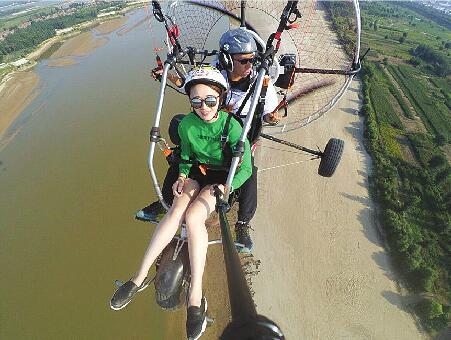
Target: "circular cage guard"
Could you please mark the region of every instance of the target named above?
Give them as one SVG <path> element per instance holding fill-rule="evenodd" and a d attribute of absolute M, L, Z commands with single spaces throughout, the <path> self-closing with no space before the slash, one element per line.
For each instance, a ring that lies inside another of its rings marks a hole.
<path fill-rule="evenodd" d="M 277 126 L 267 126 L 265 131 L 269 134 L 276 134 L 296 129 L 306 125 L 325 114 L 335 105 L 345 92 L 353 76 L 353 72 L 359 64 L 360 26 L 360 12 L 357 0 L 333 1 L 318 1 L 309 0 L 298 2 L 297 7 L 302 17 L 295 22 L 298 27 L 283 31 L 281 47 L 276 56 L 276 61 L 282 58 L 282 54 L 295 54 L 297 72 L 293 84 L 288 90 L 281 90 L 289 100 L 295 98 L 287 107 L 286 115 Z M 240 25 L 241 1 L 208 1 L 194 0 L 192 1 L 169 1 L 166 5 L 165 14 L 171 23 L 177 27 L 178 40 L 182 48 L 191 47 L 198 50 L 217 49 L 221 32 Z M 245 16 L 247 27 L 255 32 L 266 42 L 270 34 L 276 31 L 286 1 L 271 1 L 251 0 L 245 2 Z M 179 70 L 183 73 L 189 72 L 189 65 L 179 65 Z M 166 46 L 172 46 L 168 39 Z"/>

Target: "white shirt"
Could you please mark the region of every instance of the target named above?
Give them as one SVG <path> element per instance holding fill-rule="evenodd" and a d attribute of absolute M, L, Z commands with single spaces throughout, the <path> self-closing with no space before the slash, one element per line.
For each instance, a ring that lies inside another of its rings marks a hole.
<path fill-rule="evenodd" d="M 232 111 L 234 114 L 240 109 L 241 105 L 247 94 L 247 92 L 244 92 L 238 89 L 232 89 L 230 86 L 230 81 L 226 70 L 222 70 L 221 73 L 227 81 L 229 85 L 226 99 L 225 104 L 232 107 Z M 263 109 L 262 120 L 265 115 L 274 111 L 279 103 L 276 90 L 273 84 L 271 78 L 270 80 L 267 89 L 264 110 Z M 243 109 L 239 117 L 244 119 L 247 115 L 249 111 L 252 100 L 254 95 L 251 95 L 248 100 Z M 257 74 L 253 68 L 251 75 L 252 80 L 250 85 L 248 91 L 251 89 L 252 85 L 255 80 Z M 210 63 L 211 66 L 217 67 L 218 63 L 217 58 Z"/>
<path fill-rule="evenodd" d="M 249 90 L 250 90 L 255 79 L 256 74 L 254 70 L 252 70 L 251 77 L 252 80 L 248 90 L 244 92 L 239 89 L 234 89 L 230 87 L 230 81 L 229 84 L 229 91 L 228 91 L 225 103 L 233 107 L 232 110 L 235 114 L 239 109 Z M 263 116 L 274 111 L 278 105 L 279 102 L 275 88 L 271 80 L 270 80 L 267 88 L 265 104 L 262 117 Z M 240 114 L 241 118 L 245 118 L 249 111 L 252 100 L 254 95 L 251 95 Z M 227 80 L 227 71 L 221 71 Z"/>

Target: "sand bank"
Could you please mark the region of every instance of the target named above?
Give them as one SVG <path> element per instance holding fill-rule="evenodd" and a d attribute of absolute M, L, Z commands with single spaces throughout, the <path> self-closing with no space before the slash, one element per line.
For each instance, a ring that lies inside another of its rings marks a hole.
<path fill-rule="evenodd" d="M 39 80 L 38 76 L 32 72 L 15 72 L 5 76 L 5 77 L 0 85 L 0 107 L 2 108 L 0 112 L 0 141 L 5 137 L 5 132 L 26 106 L 36 97 L 37 93 L 35 90 Z"/>
<path fill-rule="evenodd" d="M 69 58 L 57 58 L 59 59 L 50 60 L 48 61 L 47 66 L 52 67 L 61 67 L 68 66 L 76 64 L 78 62 L 73 59 Z"/>
<path fill-rule="evenodd" d="M 324 117 L 304 128 L 285 135 L 285 139 L 314 148 L 316 144 L 323 148 L 331 136 L 345 140 L 345 149 L 340 166 L 332 178 L 324 178 L 317 175 L 318 161 L 307 161 L 309 157 L 280 151 L 281 146 L 269 141 L 262 141 L 259 153 L 256 160 L 259 167 L 259 206 L 254 222 L 255 258 L 261 261 L 260 273 L 253 278 L 253 287 L 259 312 L 271 318 L 280 325 L 288 339 L 422 339 L 427 337 L 420 333 L 406 303 L 406 298 L 400 293 L 396 276 L 391 267 L 389 257 L 380 241 L 374 219 L 374 209 L 368 193 L 368 176 L 371 172 L 370 159 L 363 146 L 363 119 L 355 113 L 361 104 L 359 99 L 360 83 L 354 80 L 350 88 L 335 108 Z M 304 163 L 268 170 L 273 166 L 286 164 L 302 159 Z"/>
<path fill-rule="evenodd" d="M 37 95 L 35 89 L 38 83 L 38 76 L 32 72 L 22 72 L 15 72 L 5 75 L 0 85 L 0 107 L 2 108 L 0 112 L 0 139 L 3 139 L 2 144 L 5 145 L 4 134 L 5 132 L 19 115 L 30 103 Z M 48 66 L 55 67 L 60 67 L 72 65 L 78 62 L 71 57 L 85 56 L 93 52 L 95 49 L 104 45 L 110 40 L 106 37 L 95 38 L 92 32 L 88 31 L 74 36 L 68 39 L 51 57 L 48 62 Z M 39 57 L 62 39 L 62 36 L 56 36 L 44 42 L 34 51 L 26 57 L 33 62 L 27 68 L 32 68 L 35 64 L 34 60 L 38 59 Z M 107 34 L 121 27 L 128 18 L 126 17 L 120 17 L 105 22 L 96 27 L 97 31 L 103 34 Z M 88 22 L 80 25 L 80 28 L 89 27 L 96 22 Z"/>
<path fill-rule="evenodd" d="M 102 37 L 96 38 L 92 31 L 88 31 L 71 38 L 63 43 L 63 44 L 51 57 L 48 63 L 48 66 L 56 67 L 61 66 L 66 66 L 76 64 L 76 60 L 69 57 L 79 57 L 88 55 L 98 48 L 105 45 L 110 40 L 106 37 Z M 127 21 L 128 17 L 119 17 L 105 22 L 97 26 L 95 30 L 101 34 L 108 34 L 123 26 L 123 24 Z"/>
<path fill-rule="evenodd" d="M 95 26 L 95 30 L 101 34 L 108 34 L 116 30 L 124 25 L 128 18 L 124 16 L 122 17 L 116 18 L 102 23 L 96 27 Z"/>
<path fill-rule="evenodd" d="M 91 32 L 85 32 L 68 40 L 52 55 L 51 59 L 54 59 L 71 56 L 85 56 L 93 52 L 97 48 L 107 43 L 108 39 L 104 37 L 102 38 L 95 38 Z"/>
<path fill-rule="evenodd" d="M 31 60 L 35 60 L 41 57 L 41 55 L 51 48 L 54 44 L 59 42 L 65 39 L 69 39 L 80 34 L 80 31 L 87 29 L 97 24 L 97 20 L 91 20 L 93 21 L 88 21 L 76 26 L 74 30 L 67 34 L 53 37 L 44 42 L 38 46 L 36 50 L 27 55 L 27 59 Z"/>

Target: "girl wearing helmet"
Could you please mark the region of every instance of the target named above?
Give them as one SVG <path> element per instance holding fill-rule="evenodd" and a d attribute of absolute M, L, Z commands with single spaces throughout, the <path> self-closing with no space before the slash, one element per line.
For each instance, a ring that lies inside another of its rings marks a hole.
<path fill-rule="evenodd" d="M 221 69 L 221 73 L 228 82 L 228 90 L 224 101 L 229 111 L 236 114 L 241 106 L 256 77 L 254 66 L 258 49 L 253 36 L 246 29 L 238 28 L 226 32 L 221 36 L 219 44 L 220 52 L 217 59 L 211 64 L 217 66 Z M 239 198 L 238 221 L 235 226 L 236 242 L 245 245 L 239 248 L 239 252 L 248 252 L 252 251 L 253 243 L 249 231 L 251 221 L 257 209 L 257 168 L 253 167 L 252 176 L 243 184 Z M 263 113 L 263 120 L 268 123 L 276 123 L 280 118 L 275 110 L 279 103 L 273 83 L 269 81 Z M 164 214 L 165 210 L 158 200 L 137 211 L 135 218 L 144 221 L 151 221 Z M 172 181 L 178 176 L 176 166 L 170 165 L 162 189 L 163 196 L 166 202 L 171 203 L 173 198 L 171 190 Z M 250 108 L 250 98 L 241 111 L 240 118 L 244 121 Z M 182 82 L 180 78 L 174 75 L 168 78 L 175 84 L 180 87 Z M 163 70 L 159 70 L 154 75 L 161 75 Z"/>
<path fill-rule="evenodd" d="M 214 210 L 216 202 L 212 187 L 215 183 L 223 192 L 228 170 L 214 170 L 214 166 L 223 165 L 225 156 L 221 146 L 221 140 L 227 121 L 229 125 L 227 136 L 231 148 L 238 142 L 242 131 L 241 125 L 235 119 L 228 119 L 228 113 L 219 109 L 220 102 L 227 88 L 227 82 L 218 70 L 212 67 L 195 68 L 186 76 L 185 90 L 189 98 L 193 110 L 181 120 L 178 130 L 180 137 L 182 161 L 179 165 L 179 177 L 173 185 L 174 200 L 170 209 L 156 228 L 145 253 L 139 269 L 130 280 L 116 290 L 110 302 L 111 309 L 118 310 L 124 308 L 131 300 L 137 292 L 145 288 L 144 283 L 150 268 L 158 256 L 173 238 L 182 222 L 185 221 L 188 237 L 188 245 L 191 275 L 190 289 L 187 301 L 188 305 L 186 328 L 188 339 L 198 339 L 205 329 L 207 302 L 202 293 L 202 278 L 204 270 L 208 243 L 208 235 L 205 225 L 205 221 Z M 252 174 L 249 142 L 246 140 L 242 162 L 233 179 L 231 189 L 240 187 Z M 189 161 L 194 159 L 200 163 L 213 166 L 205 175 Z"/>

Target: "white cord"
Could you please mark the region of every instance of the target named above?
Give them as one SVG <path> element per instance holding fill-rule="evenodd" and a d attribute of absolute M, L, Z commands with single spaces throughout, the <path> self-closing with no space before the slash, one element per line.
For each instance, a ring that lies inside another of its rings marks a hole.
<path fill-rule="evenodd" d="M 309 160 L 301 160 L 303 161 L 299 161 L 291 163 L 275 166 L 262 169 L 259 169 L 258 172 L 261 172 L 274 169 L 288 166 L 293 165 L 299 164 Z"/>

